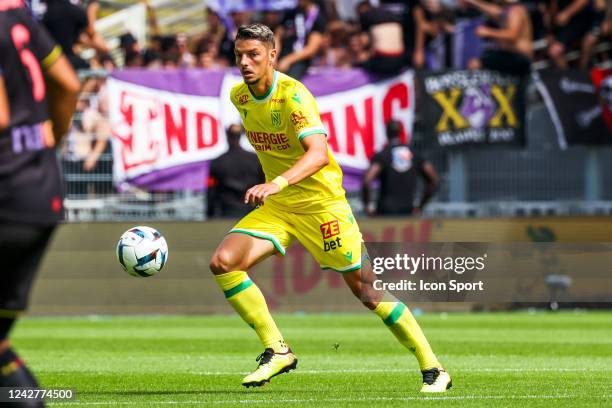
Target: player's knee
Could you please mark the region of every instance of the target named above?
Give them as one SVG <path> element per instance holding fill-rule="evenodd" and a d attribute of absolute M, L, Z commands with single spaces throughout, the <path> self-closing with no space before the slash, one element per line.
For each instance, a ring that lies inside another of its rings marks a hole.
<path fill-rule="evenodd" d="M 229 251 L 221 249 L 216 251 L 213 256 L 210 263 L 210 269 L 213 274 L 218 275 L 236 270 L 237 268 L 236 263 L 234 259 L 235 258 Z"/>
<path fill-rule="evenodd" d="M 378 304 L 374 299 L 375 295 L 366 289 L 366 285 L 357 284 L 349 285 L 349 286 L 354 296 L 358 298 L 362 303 L 366 307 L 371 310 L 375 309 Z"/>

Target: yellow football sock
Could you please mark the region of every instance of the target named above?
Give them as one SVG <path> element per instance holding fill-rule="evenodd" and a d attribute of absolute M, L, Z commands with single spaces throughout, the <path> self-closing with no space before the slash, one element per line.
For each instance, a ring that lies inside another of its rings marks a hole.
<path fill-rule="evenodd" d="M 224 292 L 226 298 L 243 320 L 255 330 L 265 348 L 271 348 L 276 352 L 285 352 L 287 348 L 282 336 L 269 312 L 264 296 L 260 290 L 244 271 L 233 271 L 219 275 L 215 275 L 215 280 Z"/>
<path fill-rule="evenodd" d="M 373 311 L 373 312 L 379 316 L 399 341 L 403 345 L 409 350 L 414 353 L 417 359 L 421 370 L 426 370 L 432 368 L 442 368 L 431 348 L 420 327 L 410 311 L 403 303 L 391 296 L 386 296 Z"/>

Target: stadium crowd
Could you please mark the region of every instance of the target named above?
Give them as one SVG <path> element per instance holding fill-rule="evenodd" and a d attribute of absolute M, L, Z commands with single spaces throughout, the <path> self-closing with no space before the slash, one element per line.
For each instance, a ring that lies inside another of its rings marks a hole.
<path fill-rule="evenodd" d="M 226 10 L 212 6 L 203 9 L 204 31 L 194 35 L 164 33 L 157 21 L 155 10 L 148 0 L 141 0 L 147 11 L 148 41 L 141 44 L 131 32 L 119 36 L 119 49 L 112 52 L 94 25 L 100 6 L 97 0 L 32 0 L 32 9 L 64 50 L 75 69 L 110 72 L 117 67 L 160 69 L 192 68 L 221 69 L 234 65 L 233 39 L 239 26 L 257 21 L 265 23 L 274 30 L 279 50 L 278 69 L 298 79 L 311 69 L 361 67 L 376 74 L 391 75 L 409 67 L 417 69 L 472 69 L 487 68 L 518 75 L 527 75 L 535 62 L 559 68 L 577 67 L 582 68 L 610 60 L 612 31 L 612 1 L 594 0 L 395 0 L 361 1 L 297 0 L 297 8 L 282 10 Z M 106 175 L 95 182 L 74 180 L 68 192 L 80 195 L 111 190 L 110 163 L 99 165 L 100 157 L 110 158 L 110 126 L 108 122 L 105 79 L 96 75 L 86 77 L 74 127 L 64 149 L 64 167 L 67 172 Z M 338 3 L 350 4 L 352 17 L 346 18 L 346 6 L 342 13 Z M 83 49 L 92 49 L 95 53 L 83 54 Z M 593 56 L 593 49 L 603 50 Z"/>
<path fill-rule="evenodd" d="M 256 11 L 204 9 L 205 31 L 196 35 L 162 34 L 149 0 L 142 0 L 148 11 L 149 44 L 140 44 L 130 32 L 120 36 L 121 59 L 113 62 L 129 67 L 171 68 L 186 67 L 217 68 L 233 65 L 233 36 L 240 25 L 256 21 L 264 22 L 274 30 L 280 50 L 278 69 L 300 77 L 310 67 L 328 67 L 345 68 L 360 66 L 384 73 L 407 67 L 430 69 L 478 67 L 478 54 L 464 60 L 457 56 L 457 51 L 474 47 L 474 39 L 479 40 L 483 50 L 501 49 L 519 54 L 531 61 L 549 59 L 554 66 L 564 68 L 569 65 L 565 55 L 572 50 L 580 50 L 580 58 L 573 64 L 585 68 L 593 63 L 592 50 L 596 43 L 609 41 L 612 34 L 612 2 L 601 0 L 411 0 L 404 1 L 388 0 L 355 2 L 355 12 L 352 19 L 342 19 L 333 0 L 298 0 L 296 9 Z M 113 60 L 108 58 L 108 49 L 101 37 L 95 33 L 94 23 L 98 1 L 56 0 L 38 0 L 46 5 L 40 13 L 42 21 L 71 58 L 76 68 L 101 67 Z M 97 54 L 88 61 L 81 60 L 78 52 L 83 46 L 95 48 Z"/>

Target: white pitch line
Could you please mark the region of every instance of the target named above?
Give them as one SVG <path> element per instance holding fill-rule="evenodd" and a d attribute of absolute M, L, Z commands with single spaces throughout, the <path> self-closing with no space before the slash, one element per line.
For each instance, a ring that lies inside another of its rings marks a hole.
<path fill-rule="evenodd" d="M 458 369 L 452 370 L 452 373 L 469 372 L 469 373 L 476 372 L 605 372 L 612 371 L 612 368 L 592 369 L 594 368 L 556 368 L 552 367 L 546 368 L 505 368 L 485 368 L 463 369 Z M 409 373 L 415 370 L 407 369 L 389 369 L 366 368 L 362 369 L 341 369 L 319 370 L 303 370 L 297 369 L 291 374 L 339 374 L 362 373 L 400 373 L 402 372 Z M 206 376 L 225 375 L 245 375 L 251 372 L 194 371 L 189 374 Z"/>
<path fill-rule="evenodd" d="M 192 404 L 200 404 L 204 403 L 208 404 L 268 404 L 272 402 L 276 404 L 281 403 L 297 403 L 312 402 L 316 403 L 331 402 L 398 401 L 446 400 L 448 401 L 461 400 L 490 400 L 513 399 L 517 400 L 532 399 L 560 399 L 583 398 L 585 395 L 570 395 L 566 394 L 556 395 L 538 395 L 531 394 L 527 395 L 507 395 L 481 396 L 477 395 L 451 396 L 393 397 L 372 397 L 350 398 L 324 398 L 318 399 L 312 398 L 296 399 L 276 399 L 272 400 L 256 399 L 228 400 L 200 400 L 178 401 L 149 401 L 149 403 L 163 405 Z M 72 405 L 133 405 L 136 401 L 126 401 L 104 402 L 98 401 L 82 402 L 75 401 L 71 402 L 61 402 L 61 404 Z M 611 395 L 604 395 L 600 396 L 588 396 L 600 399 L 607 399 L 612 397 Z"/>

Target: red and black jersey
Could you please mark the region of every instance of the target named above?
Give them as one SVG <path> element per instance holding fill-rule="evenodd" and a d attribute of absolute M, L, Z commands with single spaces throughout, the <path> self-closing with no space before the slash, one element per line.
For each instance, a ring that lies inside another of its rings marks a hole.
<path fill-rule="evenodd" d="M 57 47 L 44 28 L 34 21 L 29 12 L 24 7 L 18 7 L 20 1 L 7 0 L 5 5 L 12 2 L 16 7 L 0 7 L 0 76 L 4 83 L 9 101 L 10 123 L 8 128 L 0 131 L 0 221 L 21 222 L 39 224 L 53 224 L 60 220 L 63 214 L 61 195 L 61 184 L 46 96 L 46 89 L 43 72 L 61 56 L 61 49 Z"/>

